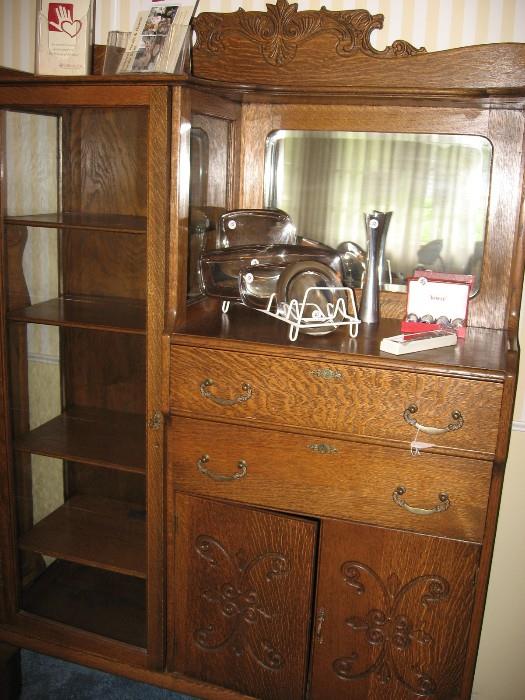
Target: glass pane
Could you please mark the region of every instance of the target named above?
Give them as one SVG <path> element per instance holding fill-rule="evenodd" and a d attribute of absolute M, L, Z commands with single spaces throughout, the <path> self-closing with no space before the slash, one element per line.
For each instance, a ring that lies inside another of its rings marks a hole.
<path fill-rule="evenodd" d="M 201 291 L 199 275 L 199 258 L 207 232 L 215 229 L 218 216 L 226 211 L 228 199 L 229 161 L 229 121 L 198 114 L 192 116 L 192 125 L 190 137 L 190 216 L 188 270 L 188 294 L 190 298 L 200 295 Z"/>
<path fill-rule="evenodd" d="M 479 286 L 488 203 L 492 149 L 488 140 L 482 137 L 463 135 L 348 132 L 310 132 L 281 130 L 271 134 L 267 140 L 265 168 L 265 206 L 281 208 L 289 213 L 296 224 L 300 235 L 317 240 L 348 253 L 347 284 L 360 287 L 366 244 L 363 214 L 376 210 L 393 212 L 386 241 L 384 282 L 399 285 L 417 269 L 475 275 L 474 290 Z"/>

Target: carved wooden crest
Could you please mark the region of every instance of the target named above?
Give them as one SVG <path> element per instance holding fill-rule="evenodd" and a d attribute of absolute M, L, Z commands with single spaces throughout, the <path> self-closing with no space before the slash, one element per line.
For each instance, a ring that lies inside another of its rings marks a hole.
<path fill-rule="evenodd" d="M 276 67 L 286 65 L 294 60 L 298 48 L 317 36 L 324 34 L 335 38 L 335 52 L 342 57 L 349 57 L 359 53 L 372 57 L 387 58 L 403 57 L 426 52 L 424 48 L 416 48 L 404 40 L 398 40 L 381 51 L 372 47 L 370 37 L 373 30 L 383 28 L 383 14 L 372 15 L 366 10 L 331 11 L 323 7 L 318 11 L 314 10 L 298 11 L 297 3 L 290 4 L 285 0 L 277 0 L 275 5 L 267 4 L 267 12 L 238 10 L 233 13 L 203 13 L 194 20 L 193 27 L 196 33 L 195 52 L 203 51 L 209 54 L 218 54 L 223 50 L 227 39 L 230 35 L 236 35 L 259 47 L 260 53 L 266 63 Z"/>

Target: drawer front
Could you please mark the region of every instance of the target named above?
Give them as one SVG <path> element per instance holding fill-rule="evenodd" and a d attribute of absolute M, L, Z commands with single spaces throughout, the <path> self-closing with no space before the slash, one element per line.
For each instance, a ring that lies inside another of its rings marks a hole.
<path fill-rule="evenodd" d="M 412 456 L 408 450 L 365 445 L 311 436 L 176 417 L 169 428 L 168 451 L 170 487 L 182 491 L 300 513 L 341 518 L 480 542 L 483 535 L 492 464 L 485 461 L 432 454 Z"/>
<path fill-rule="evenodd" d="M 411 372 L 368 368 L 208 349 L 172 346 L 170 395 L 172 411 L 204 416 L 263 423 L 272 426 L 336 432 L 344 435 L 405 443 L 417 440 L 491 459 L 495 451 L 502 391 L 502 384 L 487 381 L 452 378 Z M 445 428 L 450 424 L 460 423 L 452 415 L 458 410 L 461 414 L 463 423 L 461 429 L 435 434 L 426 434 L 404 420 L 403 415 L 410 405 L 418 409 L 408 417 L 426 427 Z"/>

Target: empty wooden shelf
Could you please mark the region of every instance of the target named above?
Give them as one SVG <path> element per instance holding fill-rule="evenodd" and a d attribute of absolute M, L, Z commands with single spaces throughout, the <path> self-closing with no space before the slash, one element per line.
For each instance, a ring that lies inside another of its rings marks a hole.
<path fill-rule="evenodd" d="M 29 586 L 23 592 L 22 606 L 25 611 L 41 617 L 140 647 L 146 647 L 145 581 L 141 579 L 81 565 L 72 562 L 56 560 Z"/>
<path fill-rule="evenodd" d="M 15 442 L 15 450 L 80 462 L 91 465 L 115 468 L 145 474 L 145 453 L 144 416 L 116 411 L 88 408 L 70 408 L 58 416 L 29 432 L 18 437 Z"/>
<path fill-rule="evenodd" d="M 34 227 L 64 229 L 98 230 L 113 233 L 145 234 L 147 221 L 146 217 L 114 214 L 92 214 L 80 212 L 76 213 L 70 212 L 60 212 L 56 213 L 46 213 L 15 216 L 8 216 L 4 219 L 6 224 Z"/>
<path fill-rule="evenodd" d="M 146 577 L 145 542 L 145 509 L 137 504 L 124 503 L 114 500 L 81 496 L 75 496 L 38 523 L 28 532 L 22 535 L 18 543 L 20 548 L 61 559 L 141 578 Z"/>
<path fill-rule="evenodd" d="M 139 302 L 112 298 L 76 297 L 71 298 L 62 297 L 14 310 L 9 313 L 10 320 L 50 325 L 108 330 L 125 333 L 145 334 L 145 311 L 144 304 Z"/>

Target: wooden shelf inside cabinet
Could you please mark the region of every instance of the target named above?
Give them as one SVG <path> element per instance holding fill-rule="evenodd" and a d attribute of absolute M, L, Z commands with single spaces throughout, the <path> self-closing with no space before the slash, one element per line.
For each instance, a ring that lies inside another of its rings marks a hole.
<path fill-rule="evenodd" d="M 113 468 L 125 471 L 144 473 L 146 460 L 145 445 L 145 419 L 143 415 L 98 409 L 77 407 L 68 409 L 58 416 L 30 431 L 19 436 L 15 441 L 15 449 L 20 451 L 79 462 L 96 466 Z"/>
<path fill-rule="evenodd" d="M 146 217 L 142 216 L 107 214 L 65 213 L 43 213 L 23 216 L 7 216 L 4 220 L 6 224 L 34 227 L 64 229 L 62 228 L 72 229 L 105 231 L 111 233 L 146 234 Z"/>
<path fill-rule="evenodd" d="M 39 522 L 19 539 L 19 548 L 81 564 L 140 578 L 146 578 L 145 517 L 145 512 L 143 506 L 111 499 L 96 498 L 89 496 L 79 495 L 71 498 L 63 505 Z"/>
<path fill-rule="evenodd" d="M 124 333 L 145 334 L 146 312 L 145 303 L 139 300 L 129 300 L 120 298 L 81 296 L 77 297 L 60 297 L 9 312 L 8 319 L 16 321 L 66 327 L 78 327 L 91 329 L 112 331 Z"/>
<path fill-rule="evenodd" d="M 129 644 L 144 648 L 146 644 L 145 582 L 142 580 L 69 562 L 56 560 L 23 592 L 22 607 L 27 612 Z"/>

